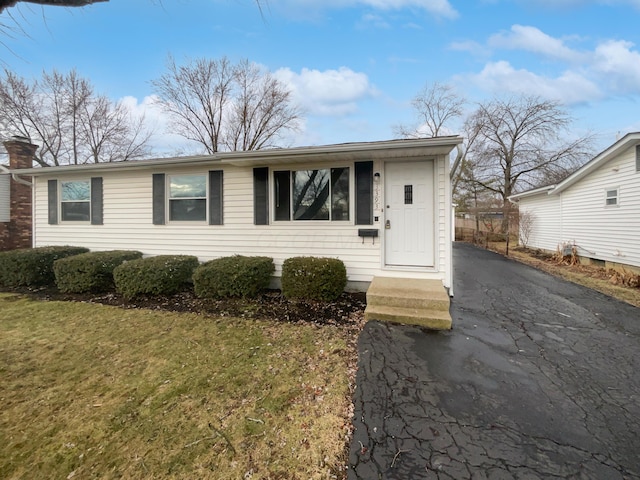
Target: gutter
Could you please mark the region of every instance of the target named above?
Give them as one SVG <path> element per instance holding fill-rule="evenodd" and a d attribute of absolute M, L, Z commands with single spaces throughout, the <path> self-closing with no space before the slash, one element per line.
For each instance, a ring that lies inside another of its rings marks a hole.
<path fill-rule="evenodd" d="M 26 186 L 31 187 L 33 186 L 32 182 L 29 181 L 22 178 L 16 173 L 11 172 L 8 168 L 2 165 L 0 165 L 0 171 L 1 171 L 5 174 L 11 174 L 12 179 L 18 183 Z"/>

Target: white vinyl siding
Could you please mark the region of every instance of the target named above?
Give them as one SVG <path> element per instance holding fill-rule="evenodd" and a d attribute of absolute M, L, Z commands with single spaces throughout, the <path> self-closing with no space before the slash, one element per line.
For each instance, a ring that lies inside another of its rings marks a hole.
<path fill-rule="evenodd" d="M 0 222 L 10 222 L 10 183 L 11 179 L 9 174 L 0 174 Z"/>
<path fill-rule="evenodd" d="M 635 148 L 630 148 L 562 193 L 563 219 L 563 236 L 566 241 L 574 241 L 579 247 L 579 254 L 602 260 L 640 266 L 640 198 L 640 177 L 635 174 Z M 618 191 L 618 205 L 612 208 L 603 202 L 603 191 L 611 190 L 613 185 Z"/>
<path fill-rule="evenodd" d="M 350 282 L 368 282 L 376 275 L 445 279 L 447 249 L 443 239 L 449 238 L 443 229 L 447 228 L 445 193 L 445 158 L 441 157 L 436 160 L 437 189 L 434 193 L 437 197 L 435 238 L 437 266 L 429 271 L 383 271 L 382 247 L 385 228 L 380 221 L 366 228 L 378 228 L 380 236 L 376 239 L 359 237 L 354 212 L 353 163 L 338 165 L 350 168 L 350 220 L 337 222 L 272 222 L 268 225 L 254 225 L 253 188 L 253 167 L 214 166 L 224 170 L 223 206 L 224 210 L 224 225 L 213 226 L 197 222 L 185 222 L 163 225 L 152 225 L 152 173 L 158 173 L 187 175 L 192 174 L 205 174 L 213 165 L 175 169 L 153 169 L 117 170 L 101 173 L 103 180 L 103 224 L 97 229 L 93 225 L 68 223 L 53 225 L 47 223 L 47 176 L 35 177 L 35 246 L 54 245 L 78 245 L 94 250 L 132 249 L 141 251 L 145 255 L 173 254 L 180 253 L 195 255 L 202 261 L 235 254 L 271 256 L 276 264 L 276 276 L 280 276 L 283 260 L 293 256 L 317 256 L 339 258 L 346 264 Z M 318 168 L 318 163 L 313 164 L 279 165 L 271 170 Z M 273 177 L 270 171 L 269 198 L 273 201 Z M 73 175 L 57 175 L 60 180 L 71 181 L 75 179 Z M 383 171 L 382 162 L 375 161 L 374 172 Z M 374 211 L 373 215 L 382 218 L 381 211 Z"/>
<path fill-rule="evenodd" d="M 530 217 L 531 225 L 527 246 L 531 248 L 537 248 L 550 251 L 555 251 L 561 242 L 562 235 L 561 200 L 559 196 L 549 196 L 546 192 L 542 192 L 538 195 L 521 199 L 520 204 L 520 215 L 523 217 L 528 215 Z M 525 239 L 520 238 L 520 242 L 523 243 Z"/>
<path fill-rule="evenodd" d="M 530 246 L 554 251 L 561 242 L 576 243 L 580 255 L 605 261 L 640 266 L 640 175 L 636 175 L 636 148 L 634 146 L 625 150 L 593 172 L 559 194 L 548 195 L 544 194 L 521 198 L 520 205 L 521 211 L 537 211 L 538 232 L 529 242 Z M 607 191 L 617 190 L 617 206 L 606 205 Z"/>

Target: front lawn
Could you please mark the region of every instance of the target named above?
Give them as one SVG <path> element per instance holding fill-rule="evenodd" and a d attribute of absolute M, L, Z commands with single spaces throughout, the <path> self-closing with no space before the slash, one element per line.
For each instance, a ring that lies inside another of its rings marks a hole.
<path fill-rule="evenodd" d="M 80 302 L 38 301 L 15 295 L 0 294 L 0 478 L 48 478 L 69 479 L 104 478 L 319 479 L 344 478 L 351 406 L 348 368 L 356 355 L 342 327 L 210 316 L 199 314 L 121 308 Z"/>

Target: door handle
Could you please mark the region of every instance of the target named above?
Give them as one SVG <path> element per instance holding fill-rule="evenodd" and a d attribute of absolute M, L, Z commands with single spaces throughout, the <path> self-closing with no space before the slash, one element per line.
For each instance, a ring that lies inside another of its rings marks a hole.
<path fill-rule="evenodd" d="M 385 229 L 389 229 L 391 228 L 390 224 L 390 220 L 386 220 L 385 225 Z"/>

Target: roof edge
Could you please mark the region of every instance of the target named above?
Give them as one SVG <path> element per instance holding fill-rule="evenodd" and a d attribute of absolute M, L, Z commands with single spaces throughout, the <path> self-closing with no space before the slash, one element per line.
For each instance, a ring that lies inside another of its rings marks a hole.
<path fill-rule="evenodd" d="M 627 148 L 632 144 L 640 142 L 640 132 L 630 132 L 625 135 L 614 143 L 601 152 L 557 185 L 553 192 L 549 193 L 558 194 L 565 190 L 613 158 L 621 151 Z"/>
<path fill-rule="evenodd" d="M 556 188 L 556 184 L 540 187 L 532 189 L 519 193 L 511 195 L 508 198 L 509 201 L 518 200 L 522 198 L 543 194 L 544 193 L 549 194 Z"/>
<path fill-rule="evenodd" d="M 178 157 L 159 158 L 131 161 L 97 163 L 78 165 L 64 165 L 48 167 L 34 167 L 26 169 L 13 169 L 12 173 L 34 176 L 49 175 L 53 173 L 104 171 L 114 169 L 138 169 L 178 165 L 196 165 L 201 163 L 216 162 L 223 164 L 242 164 L 268 161 L 277 158 L 294 160 L 323 155 L 335 155 L 365 152 L 399 151 L 435 147 L 451 147 L 451 150 L 464 141 L 462 136 L 452 136 L 411 139 L 402 139 L 367 142 L 359 142 L 314 146 L 247 151 L 220 152 L 213 154 Z"/>

